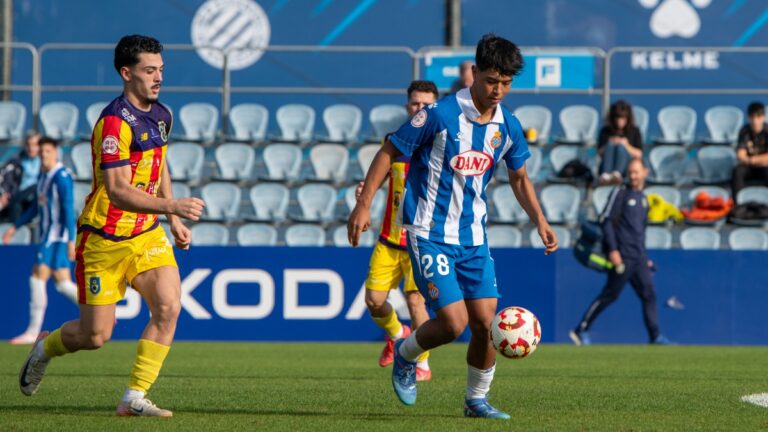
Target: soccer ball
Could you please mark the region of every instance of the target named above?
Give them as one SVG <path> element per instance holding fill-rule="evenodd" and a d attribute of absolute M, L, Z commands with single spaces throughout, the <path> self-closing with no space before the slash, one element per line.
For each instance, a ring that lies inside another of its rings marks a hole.
<path fill-rule="evenodd" d="M 513 306 L 503 309 L 494 317 L 491 327 L 491 337 L 493 345 L 500 354 L 508 358 L 516 359 L 525 358 L 534 352 L 540 343 L 541 337 L 541 330 L 539 321 L 535 315 L 525 308 Z"/>

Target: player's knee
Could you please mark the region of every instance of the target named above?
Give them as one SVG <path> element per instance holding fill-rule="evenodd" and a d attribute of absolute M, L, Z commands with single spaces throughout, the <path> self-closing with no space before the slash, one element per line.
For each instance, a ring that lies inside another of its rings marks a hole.
<path fill-rule="evenodd" d="M 365 302 L 368 309 L 372 312 L 376 312 L 380 310 L 385 304 L 387 300 L 387 296 L 381 296 L 371 295 L 372 291 L 367 291 L 365 298 Z"/>
<path fill-rule="evenodd" d="M 152 313 L 152 317 L 158 322 L 164 325 L 175 325 L 181 310 L 181 306 L 179 301 L 168 302 L 160 304 L 153 308 Z"/>
<path fill-rule="evenodd" d="M 463 333 L 466 328 L 467 324 L 467 319 L 456 318 L 447 321 L 443 323 L 443 328 L 444 332 L 451 340 L 455 340 L 457 338 Z"/>
<path fill-rule="evenodd" d="M 414 310 L 423 307 L 425 303 L 424 298 L 417 292 L 411 292 L 407 294 L 406 299 L 409 310 Z"/>
<path fill-rule="evenodd" d="M 85 335 L 84 339 L 82 342 L 85 349 L 95 350 L 100 348 L 104 346 L 111 338 L 111 329 L 99 332 L 95 332 Z"/>
<path fill-rule="evenodd" d="M 469 323 L 470 330 L 471 330 L 473 338 L 490 338 L 490 333 L 491 321 L 481 321 L 473 321 Z"/>

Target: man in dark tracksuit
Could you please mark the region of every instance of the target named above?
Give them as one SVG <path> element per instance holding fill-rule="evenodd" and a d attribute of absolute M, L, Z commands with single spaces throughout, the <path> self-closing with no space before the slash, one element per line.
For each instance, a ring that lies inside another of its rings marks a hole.
<path fill-rule="evenodd" d="M 648 203 L 643 191 L 647 170 L 641 159 L 633 159 L 628 167 L 629 185 L 623 185 L 615 188 L 611 195 L 601 218 L 605 250 L 614 268 L 609 272 L 607 282 L 601 293 L 593 302 L 587 310 L 578 326 L 569 335 L 576 345 L 589 345 L 591 342 L 588 331 L 597 316 L 617 299 L 626 283 L 630 283 L 642 302 L 644 322 L 648 332 L 651 343 L 668 344 L 669 342 L 660 332 L 658 323 L 656 297 L 651 270 L 652 264 L 647 255 L 645 247 L 645 231 L 647 219 Z"/>

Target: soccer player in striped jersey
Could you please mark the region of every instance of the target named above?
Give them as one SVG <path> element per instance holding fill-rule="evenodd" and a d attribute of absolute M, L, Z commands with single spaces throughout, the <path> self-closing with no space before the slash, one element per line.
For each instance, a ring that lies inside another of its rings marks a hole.
<path fill-rule="evenodd" d="M 424 299 L 419 292 L 412 275 L 411 264 L 407 249 L 406 231 L 398 221 L 398 215 L 404 194 L 406 181 L 410 160 L 408 156 L 402 155 L 392 161 L 388 175 L 389 181 L 388 194 L 384 218 L 378 241 L 371 257 L 368 276 L 365 283 L 366 289 L 366 304 L 373 321 L 387 333 L 387 340 L 379 359 L 379 365 L 384 368 L 393 362 L 395 341 L 410 336 L 411 329 L 400 322 L 394 309 L 387 300 L 390 290 L 396 289 L 402 281 L 407 304 L 413 328 L 417 328 L 429 319 L 425 306 Z M 408 100 L 405 106 L 410 118 L 426 106 L 435 102 L 438 96 L 438 90 L 434 82 L 417 80 L 411 83 L 407 91 Z M 419 357 L 416 369 L 416 377 L 419 382 L 431 379 L 431 372 L 428 361 L 429 351 Z M 361 183 L 357 190 L 360 192 L 365 183 Z"/>
<path fill-rule="evenodd" d="M 485 189 L 499 160 L 504 160 L 509 171 L 510 184 L 517 199 L 535 224 L 548 254 L 557 250 L 557 238 L 542 212 L 532 184 L 526 173 L 525 161 L 531 156 L 519 120 L 500 104 L 510 89 L 513 77 L 522 69 L 523 61 L 519 48 L 510 41 L 487 33 L 477 45 L 473 85 L 423 109 L 389 138 L 374 159 L 366 177 L 365 186 L 349 219 L 348 228 L 350 244 L 357 246 L 361 233 L 370 227 L 370 205 L 377 185 L 381 184 L 393 160 L 403 154 L 411 157 L 402 211 L 403 223 L 408 233 L 408 247 L 417 286 L 436 316 L 422 325 L 407 338 L 396 343 L 392 382 L 396 394 L 403 404 L 414 405 L 417 394 L 415 372 L 417 359 L 423 352 L 454 341 L 469 324 L 472 333 L 467 352 L 468 374 L 464 411 L 465 416 L 504 419 L 511 416 L 489 405 L 487 397 L 495 370 L 496 352 L 490 341 L 490 326 L 496 311 L 499 292 L 485 234 L 486 206 Z"/>
<path fill-rule="evenodd" d="M 163 75 L 162 46 L 155 38 L 133 35 L 123 37 L 115 47 L 114 65 L 124 84 L 124 92 L 104 109 L 93 130 L 91 141 L 94 172 L 92 188 L 78 221 L 76 249 L 76 275 L 81 318 L 66 323 L 51 333 L 41 332 L 20 373 L 19 382 L 22 393 L 29 396 L 36 392 L 51 359 L 77 351 L 99 349 L 110 339 L 115 321 L 116 303 L 124 297 L 127 282 L 143 296 L 152 315 L 138 343 L 137 354 L 123 398 L 119 401 L 116 412 L 117 416 L 173 416 L 171 411 L 159 408 L 144 396 L 157 377 L 172 342 L 180 307 L 180 277 L 171 244 L 159 225 L 158 214 L 166 214 L 177 247 L 187 249 L 191 242 L 191 232 L 179 219 L 198 220 L 204 203 L 198 198 L 173 199 L 171 192 L 170 176 L 165 161 L 168 135 L 172 126 L 172 115 L 158 100 Z"/>
<path fill-rule="evenodd" d="M 48 137 L 39 138 L 41 165 L 41 173 L 37 186 L 35 201 L 3 235 L 3 243 L 8 243 L 18 228 L 28 223 L 39 216 L 40 239 L 35 262 L 29 282 L 30 290 L 30 322 L 25 332 L 10 340 L 10 344 L 32 344 L 41 330 L 47 305 L 46 285 L 50 277 L 54 278 L 57 291 L 77 305 L 77 288 L 71 279 L 70 266 L 75 254 L 75 223 L 72 174 L 58 160 L 57 141 Z"/>

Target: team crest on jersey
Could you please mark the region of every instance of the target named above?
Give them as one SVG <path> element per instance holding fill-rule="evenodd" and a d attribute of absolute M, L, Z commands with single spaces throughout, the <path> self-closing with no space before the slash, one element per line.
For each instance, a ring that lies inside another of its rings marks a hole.
<path fill-rule="evenodd" d="M 100 282 L 100 277 L 96 276 L 92 276 L 89 280 L 89 288 L 90 292 L 94 295 L 96 295 L 101 291 Z"/>
<path fill-rule="evenodd" d="M 422 109 L 423 110 L 421 110 L 415 114 L 411 121 L 411 125 L 416 128 L 420 128 L 424 126 L 427 120 L 427 115 L 426 111 Z"/>
<path fill-rule="evenodd" d="M 160 132 L 160 136 L 163 142 L 167 142 L 168 139 L 166 127 L 167 127 L 166 123 L 163 121 L 159 121 L 158 124 L 158 128 Z"/>
<path fill-rule="evenodd" d="M 118 140 L 115 136 L 107 135 L 102 142 L 102 152 L 106 154 L 113 155 L 117 154 L 119 146 L 118 144 Z"/>
<path fill-rule="evenodd" d="M 491 139 L 490 141 L 490 145 L 492 149 L 496 149 L 500 147 L 502 142 L 501 137 L 501 133 L 500 131 L 496 131 L 494 135 Z"/>
<path fill-rule="evenodd" d="M 493 165 L 493 158 L 486 153 L 475 150 L 469 150 L 454 156 L 450 161 L 450 165 L 454 171 L 464 176 L 476 176 L 481 175 L 488 171 Z"/>
<path fill-rule="evenodd" d="M 429 281 L 428 286 L 428 293 L 430 297 L 432 300 L 436 300 L 439 296 L 439 291 L 435 284 Z"/>

